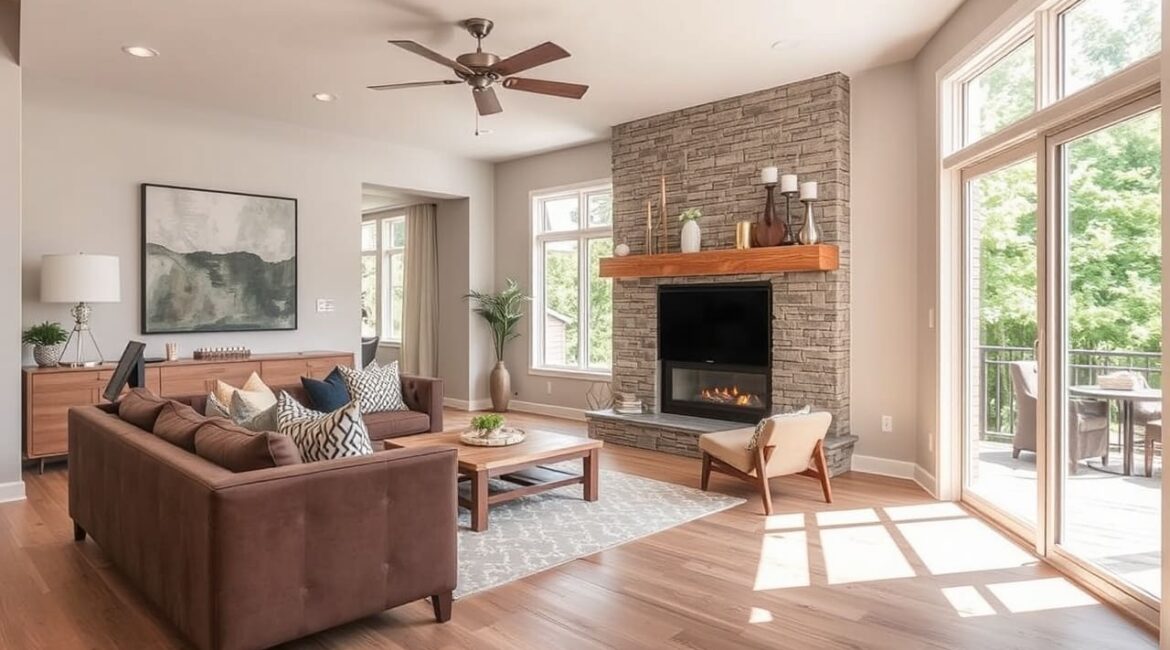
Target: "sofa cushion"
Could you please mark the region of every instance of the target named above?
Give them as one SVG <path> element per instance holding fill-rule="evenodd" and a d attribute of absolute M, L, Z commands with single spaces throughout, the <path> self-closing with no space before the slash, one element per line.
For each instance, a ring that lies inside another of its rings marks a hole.
<path fill-rule="evenodd" d="M 228 404 L 221 402 L 213 391 L 207 395 L 205 403 L 202 411 L 205 416 L 210 417 L 215 417 L 230 418 L 230 408 Z"/>
<path fill-rule="evenodd" d="M 199 427 L 195 435 L 195 454 L 232 472 L 242 472 L 301 463 L 301 457 L 295 444 L 288 436 L 273 432 L 253 432 L 218 418 L 209 420 Z"/>
<path fill-rule="evenodd" d="M 118 403 L 118 414 L 121 419 L 131 424 L 147 431 L 152 431 L 156 421 L 168 401 L 155 395 L 144 388 L 134 388 L 120 399 Z"/>
<path fill-rule="evenodd" d="M 230 407 L 232 395 L 236 393 L 241 393 L 243 398 L 256 408 L 261 410 L 273 406 L 276 402 L 276 396 L 273 392 L 263 381 L 257 373 L 253 372 L 243 386 L 238 388 L 217 379 L 213 393 L 222 405 Z"/>
<path fill-rule="evenodd" d="M 258 409 L 238 393 L 233 394 L 229 414 L 232 421 L 243 428 L 252 431 L 277 431 L 276 406 L 275 404 L 265 409 Z"/>
<path fill-rule="evenodd" d="M 318 411 L 330 412 L 340 408 L 349 402 L 351 398 L 339 368 L 334 368 L 323 381 L 308 377 L 301 377 L 302 385 L 308 396 L 308 406 Z"/>
<path fill-rule="evenodd" d="M 407 407 L 402 399 L 400 379 L 398 369 L 398 362 L 394 361 L 385 366 L 379 366 L 373 362 L 365 371 L 339 366 L 338 369 L 344 380 L 350 396 L 359 403 L 362 414 L 390 411 L 406 411 Z"/>
<path fill-rule="evenodd" d="M 279 432 L 291 436 L 305 462 L 368 455 L 373 453 L 372 445 L 357 402 L 353 401 L 331 413 L 323 413 L 309 409 L 298 402 L 283 390 L 277 401 L 277 419 Z"/>
<path fill-rule="evenodd" d="M 429 431 L 431 427 L 430 417 L 425 413 L 413 411 L 387 411 L 367 414 L 363 416 L 371 440 L 380 440 L 388 438 L 425 432 Z"/>
<path fill-rule="evenodd" d="M 153 433 L 163 439 L 190 452 L 195 453 L 195 437 L 196 431 L 209 420 L 189 406 L 175 401 L 169 401 L 163 407 L 153 427 Z"/>

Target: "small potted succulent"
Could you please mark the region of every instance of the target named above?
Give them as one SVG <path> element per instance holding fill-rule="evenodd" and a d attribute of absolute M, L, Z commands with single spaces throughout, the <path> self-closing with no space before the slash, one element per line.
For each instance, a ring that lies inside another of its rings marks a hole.
<path fill-rule="evenodd" d="M 680 241 L 681 252 L 686 253 L 690 253 L 699 252 L 701 247 L 701 230 L 699 226 L 698 221 L 702 216 L 701 210 L 697 208 L 688 208 L 679 215 L 678 219 L 683 225 L 681 230 Z"/>
<path fill-rule="evenodd" d="M 503 416 L 495 413 L 476 416 L 471 419 L 471 428 L 477 432 L 480 437 L 489 437 L 497 433 L 503 427 L 505 420 Z"/>
<path fill-rule="evenodd" d="M 66 331 L 58 322 L 47 322 L 30 326 L 22 332 L 22 342 L 33 346 L 34 359 L 38 366 L 43 367 L 57 366 L 62 350 L 62 344 L 66 342 L 68 336 Z"/>

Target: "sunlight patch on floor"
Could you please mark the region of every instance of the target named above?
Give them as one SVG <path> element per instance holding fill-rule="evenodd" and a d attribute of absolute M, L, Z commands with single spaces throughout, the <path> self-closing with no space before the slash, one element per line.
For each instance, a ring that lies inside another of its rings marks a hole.
<path fill-rule="evenodd" d="M 864 524 L 879 523 L 879 518 L 876 511 L 871 508 L 830 511 L 825 511 L 816 513 L 816 521 L 818 526 L 830 526 Z"/>
<path fill-rule="evenodd" d="M 1011 568 L 1036 564 L 1037 560 L 987 525 L 973 518 L 902 523 L 896 526 L 932 574 L 937 575 Z"/>
<path fill-rule="evenodd" d="M 907 521 L 929 519 L 937 519 L 969 516 L 970 515 L 954 502 L 939 502 L 914 505 L 887 507 L 883 509 L 891 521 Z"/>
<path fill-rule="evenodd" d="M 774 531 L 796 529 L 802 529 L 805 525 L 805 515 L 802 513 L 791 513 L 787 514 L 771 515 L 765 518 L 765 531 Z"/>
<path fill-rule="evenodd" d="M 867 581 L 914 577 L 916 574 L 888 530 L 883 525 L 869 525 L 820 530 L 820 537 L 824 558 L 828 584 L 840 584 Z"/>
<path fill-rule="evenodd" d="M 943 588 L 942 592 L 944 596 L 950 603 L 960 617 L 966 618 L 992 615 L 996 615 L 996 610 L 983 596 L 975 586 L 963 586 Z"/>
<path fill-rule="evenodd" d="M 757 607 L 751 607 L 749 618 L 749 623 L 756 624 L 769 623 L 773 621 L 773 615 L 769 610 Z"/>
<path fill-rule="evenodd" d="M 809 586 L 810 582 L 808 555 L 807 534 L 803 531 L 789 531 L 765 534 L 763 538 L 754 589 L 757 591 Z"/>
<path fill-rule="evenodd" d="M 1090 595 L 1064 578 L 1052 578 L 993 584 L 987 585 L 987 589 L 1012 613 L 1019 613 L 1098 605 L 1099 603 Z"/>

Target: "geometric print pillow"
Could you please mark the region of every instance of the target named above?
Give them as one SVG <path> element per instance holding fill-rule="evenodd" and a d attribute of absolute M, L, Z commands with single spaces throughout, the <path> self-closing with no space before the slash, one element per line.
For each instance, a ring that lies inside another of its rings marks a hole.
<path fill-rule="evenodd" d="M 398 370 L 398 362 L 395 361 L 386 366 L 379 366 L 374 362 L 364 370 L 338 366 L 351 398 L 357 401 L 363 414 L 387 411 L 403 411 L 408 409 L 403 400 L 401 392 L 401 383 Z"/>
<path fill-rule="evenodd" d="M 810 404 L 791 412 L 776 414 L 760 420 L 756 427 L 754 432 L 747 445 L 747 450 L 754 451 L 758 445 L 760 437 L 769 423 L 775 423 L 783 418 L 810 414 L 812 409 Z"/>
<path fill-rule="evenodd" d="M 276 408 L 277 431 L 291 437 L 296 445 L 304 462 L 310 462 L 348 457 L 369 455 L 373 453 L 371 442 L 357 403 L 353 401 L 331 413 L 323 413 L 306 408 L 286 392 L 282 391 L 278 398 Z"/>

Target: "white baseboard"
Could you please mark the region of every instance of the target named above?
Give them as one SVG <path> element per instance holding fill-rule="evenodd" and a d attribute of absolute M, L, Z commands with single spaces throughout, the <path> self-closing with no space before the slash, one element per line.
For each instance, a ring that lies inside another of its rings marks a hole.
<path fill-rule="evenodd" d="M 915 465 L 913 480 L 929 494 L 933 497 L 937 499 L 937 490 L 936 492 L 937 482 L 935 476 L 927 471 L 921 465 Z"/>
<path fill-rule="evenodd" d="M 466 411 L 477 411 L 490 409 L 491 405 L 490 399 L 469 400 L 463 400 L 450 397 L 444 397 L 443 403 L 445 407 Z"/>
<path fill-rule="evenodd" d="M 543 415 L 582 422 L 586 420 L 584 409 L 514 400 L 510 402 L 510 409 L 521 412 Z"/>
<path fill-rule="evenodd" d="M 0 503 L 4 502 L 17 501 L 25 499 L 25 484 L 21 481 L 13 481 L 15 482 L 0 483 Z"/>
<path fill-rule="evenodd" d="M 870 456 L 853 454 L 851 467 L 852 471 L 912 480 L 914 480 L 916 464 L 906 461 L 902 461 Z"/>

